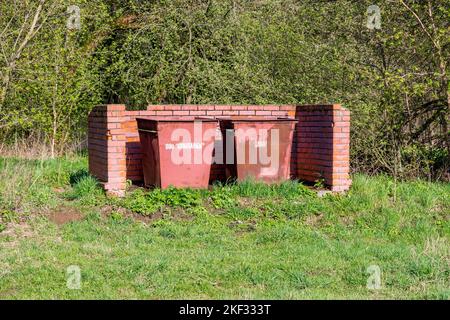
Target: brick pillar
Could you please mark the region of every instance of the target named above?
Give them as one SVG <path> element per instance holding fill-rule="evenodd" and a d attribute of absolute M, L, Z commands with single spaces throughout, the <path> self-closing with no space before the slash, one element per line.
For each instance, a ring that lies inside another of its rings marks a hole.
<path fill-rule="evenodd" d="M 94 176 L 103 184 L 104 188 L 109 194 L 122 196 L 126 187 L 126 161 L 125 154 L 126 138 L 122 128 L 122 123 L 124 119 L 125 105 L 102 105 L 94 108 L 89 115 L 88 138 L 89 162 L 89 171 Z"/>
<path fill-rule="evenodd" d="M 296 157 L 296 177 L 302 180 L 312 182 L 323 179 L 326 185 L 330 186 L 332 191 L 347 191 L 352 183 L 349 174 L 349 156 L 350 134 L 350 111 L 337 104 L 333 105 L 313 105 L 297 106 L 296 117 L 299 121 L 297 127 L 295 135 Z"/>

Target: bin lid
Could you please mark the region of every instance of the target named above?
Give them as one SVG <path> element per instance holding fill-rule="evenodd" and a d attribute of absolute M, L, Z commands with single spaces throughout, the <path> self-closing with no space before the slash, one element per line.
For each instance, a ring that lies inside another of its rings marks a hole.
<path fill-rule="evenodd" d="M 195 116 L 190 117 L 182 116 L 178 117 L 174 116 L 175 117 L 166 116 L 164 116 L 160 118 L 159 117 L 149 118 L 150 117 L 144 118 L 136 118 L 137 121 L 146 122 L 144 121 L 155 122 L 191 122 L 195 121 L 210 122 L 215 122 L 219 121 L 217 119 L 202 117 L 193 117 Z"/>
<path fill-rule="evenodd" d="M 222 118 L 218 119 L 221 121 L 240 122 L 294 122 L 298 121 L 298 120 L 294 118 L 282 117 L 264 117 L 260 118 L 254 117 L 250 117 L 252 118 Z"/>

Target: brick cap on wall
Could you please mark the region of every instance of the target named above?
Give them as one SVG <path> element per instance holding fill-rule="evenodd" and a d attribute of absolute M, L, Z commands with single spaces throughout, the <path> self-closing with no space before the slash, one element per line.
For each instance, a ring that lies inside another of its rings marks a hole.
<path fill-rule="evenodd" d="M 126 109 L 126 105 L 122 104 L 101 104 L 103 105 L 98 105 L 92 110 L 99 111 L 125 111 Z"/>

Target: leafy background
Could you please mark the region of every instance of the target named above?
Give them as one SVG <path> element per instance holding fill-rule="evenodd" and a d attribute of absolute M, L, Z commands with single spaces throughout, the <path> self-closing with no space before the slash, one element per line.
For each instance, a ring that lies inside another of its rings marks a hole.
<path fill-rule="evenodd" d="M 85 143 L 87 115 L 94 105 L 101 103 L 125 103 L 131 110 L 157 103 L 273 104 L 280 103 L 341 103 L 352 111 L 352 170 L 358 172 L 373 173 L 386 172 L 399 178 L 422 177 L 429 179 L 448 179 L 450 141 L 448 125 L 449 119 L 450 1 L 405 1 L 381 0 L 376 3 L 381 9 L 381 30 L 367 29 L 367 8 L 373 1 L 226 0 L 173 0 L 169 1 L 109 0 L 76 1 L 54 0 L 3 1 L 0 5 L 1 84 L 0 109 L 0 137 L 3 147 L 16 145 L 20 141 L 47 146 L 52 156 L 67 152 L 71 147 L 81 148 Z M 69 30 L 67 7 L 76 4 L 81 8 L 81 29 Z M 33 20 L 37 11 L 39 16 L 33 27 Z"/>

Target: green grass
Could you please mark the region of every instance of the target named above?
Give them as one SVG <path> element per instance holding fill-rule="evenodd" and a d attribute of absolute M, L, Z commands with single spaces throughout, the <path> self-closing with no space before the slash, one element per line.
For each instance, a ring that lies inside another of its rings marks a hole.
<path fill-rule="evenodd" d="M 103 299 L 126 298 L 161 299 L 171 298 L 326 299 L 450 299 L 450 188 L 448 184 L 417 181 L 395 183 L 388 177 L 355 175 L 352 189 L 347 195 L 319 197 L 300 183 L 290 182 L 270 186 L 250 181 L 232 185 L 217 185 L 208 191 L 170 189 L 150 191 L 139 189 L 128 193 L 125 199 L 110 199 L 105 196 L 94 179 L 88 175 L 86 157 L 49 160 L 0 159 L 0 298 L 76 299 L 81 298 L 99 298 Z M 70 265 L 80 266 L 82 282 L 80 290 L 67 289 L 67 269 Z M 369 290 L 366 285 L 370 275 L 367 270 L 372 264 L 381 268 L 381 290 Z M 56 212 L 62 217 L 77 212 L 82 219 L 57 225 L 50 217 Z"/>

